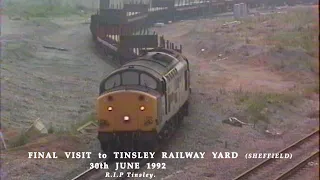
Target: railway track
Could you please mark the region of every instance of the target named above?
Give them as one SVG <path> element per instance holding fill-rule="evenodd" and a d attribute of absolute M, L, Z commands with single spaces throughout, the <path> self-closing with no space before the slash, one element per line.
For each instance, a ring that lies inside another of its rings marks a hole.
<path fill-rule="evenodd" d="M 278 180 L 282 180 L 287 179 L 296 173 L 308 164 L 310 161 L 319 157 L 319 129 L 314 131 L 305 137 L 285 148 L 281 150 L 275 154 L 281 154 L 288 153 L 292 154 L 292 158 L 288 159 L 278 158 L 271 158 L 267 159 L 236 177 L 232 180 L 242 180 L 261 179 L 268 180 L 266 179 Z"/>
<path fill-rule="evenodd" d="M 311 161 L 317 158 L 318 156 L 319 158 L 319 150 L 313 153 L 308 157 L 303 160 L 293 167 L 284 173 L 280 175 L 276 178 L 274 179 L 277 180 L 285 180 L 294 175 L 300 170 L 304 167 Z"/>
<path fill-rule="evenodd" d="M 100 173 L 98 172 L 103 170 L 101 169 L 90 168 L 86 170 L 81 173 L 72 179 L 73 180 L 86 180 L 93 176 L 95 174 Z M 108 163 L 109 161 L 109 159 L 105 159 L 97 163 L 106 163 L 104 162 Z"/>

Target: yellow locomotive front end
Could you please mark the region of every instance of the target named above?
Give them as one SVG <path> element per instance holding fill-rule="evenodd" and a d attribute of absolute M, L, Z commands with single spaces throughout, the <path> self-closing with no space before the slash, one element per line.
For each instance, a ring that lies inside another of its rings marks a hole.
<path fill-rule="evenodd" d="M 157 97 L 151 95 L 140 91 L 132 90 L 121 90 L 113 92 L 107 93 L 103 95 L 98 98 L 97 111 L 98 118 L 100 122 L 99 132 L 107 132 L 111 133 L 116 132 L 137 132 L 141 131 L 148 132 L 156 131 L 157 111 Z"/>
<path fill-rule="evenodd" d="M 157 142 L 157 138 L 158 124 L 161 117 L 159 116 L 161 109 L 160 93 L 156 90 L 159 88 L 157 80 L 149 74 L 126 69 L 111 75 L 103 81 L 100 86 L 100 95 L 97 100 L 97 118 L 99 121 L 98 136 L 103 152 L 110 153 L 116 151 L 140 151 L 153 150 Z"/>

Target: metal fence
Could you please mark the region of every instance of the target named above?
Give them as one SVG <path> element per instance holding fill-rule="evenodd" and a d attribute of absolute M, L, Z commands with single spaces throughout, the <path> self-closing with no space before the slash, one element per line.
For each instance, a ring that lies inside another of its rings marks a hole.
<path fill-rule="evenodd" d="M 153 32 L 149 32 L 148 28 L 154 25 L 154 23 L 161 22 L 175 21 L 194 17 L 205 16 L 217 13 L 225 12 L 233 9 L 233 4 L 243 3 L 251 5 L 263 2 L 262 0 L 140 0 L 130 1 L 100 0 L 100 8 L 97 14 L 92 15 L 90 29 L 94 39 L 98 42 L 100 48 L 106 54 L 112 56 L 120 61 L 126 61 L 138 56 L 147 49 L 159 47 L 173 49 L 179 52 L 182 52 L 182 46 L 176 46 L 173 42 L 165 41 L 163 36 L 160 37 Z"/>

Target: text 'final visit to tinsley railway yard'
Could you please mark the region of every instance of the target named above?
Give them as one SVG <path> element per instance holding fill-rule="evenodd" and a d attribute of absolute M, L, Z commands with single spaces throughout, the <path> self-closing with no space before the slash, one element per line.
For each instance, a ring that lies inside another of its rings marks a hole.
<path fill-rule="evenodd" d="M 210 156 L 214 159 L 234 159 L 239 157 L 239 154 L 236 152 L 213 152 L 209 153 L 205 152 L 161 152 L 161 158 L 164 159 L 204 159 L 206 154 L 208 158 Z M 113 152 L 114 159 L 151 159 L 155 158 L 155 152 Z M 243 156 L 247 159 L 260 158 L 282 158 L 291 159 L 293 154 L 288 153 L 247 153 Z M 56 152 L 28 152 L 28 158 L 41 159 L 54 159 L 59 158 Z M 64 152 L 64 158 L 71 159 L 76 159 L 91 158 L 92 152 Z M 108 158 L 108 155 L 103 153 L 98 153 L 98 157 L 103 159 Z"/>
<path fill-rule="evenodd" d="M 136 159 L 153 159 L 157 157 L 155 152 L 114 152 L 108 155 L 103 153 L 99 153 L 97 154 L 100 159 L 107 159 L 109 155 L 112 155 L 114 159 L 118 159 L 120 161 L 115 163 L 115 170 L 137 170 L 141 168 L 139 162 L 121 162 L 121 160 Z M 235 159 L 239 157 L 239 154 L 236 152 L 208 152 L 210 153 L 202 152 L 162 152 L 158 154 L 162 156 L 156 158 L 168 159 L 205 159 L 205 155 L 208 158 L 219 159 Z M 243 157 L 247 159 L 256 158 L 282 158 L 291 159 L 293 154 L 288 153 L 246 153 Z M 141 173 L 135 173 L 130 171 L 128 172 L 106 172 L 105 177 L 120 177 L 124 176 L 131 177 L 142 177 L 151 179 L 155 177 L 154 174 L 145 172 Z M 43 159 L 57 159 L 58 157 L 57 152 L 28 152 L 28 158 Z M 64 158 L 71 159 L 76 159 L 91 158 L 92 152 L 64 152 Z M 147 162 L 145 166 L 147 170 L 151 169 L 166 170 L 166 163 L 161 163 Z M 111 165 L 106 162 L 100 162 L 98 163 L 90 163 L 90 169 L 102 169 L 109 170 Z M 59 152 L 59 156 L 63 156 L 63 154 Z"/>

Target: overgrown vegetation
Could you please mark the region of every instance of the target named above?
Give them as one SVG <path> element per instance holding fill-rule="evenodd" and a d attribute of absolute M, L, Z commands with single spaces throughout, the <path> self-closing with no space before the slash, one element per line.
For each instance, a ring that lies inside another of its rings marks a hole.
<path fill-rule="evenodd" d="M 319 79 L 317 79 L 317 80 L 314 84 L 310 85 L 304 89 L 306 90 L 303 92 L 307 95 L 315 93 L 319 94 Z"/>
<path fill-rule="evenodd" d="M 317 8 L 307 7 L 299 8 L 282 13 L 276 13 L 265 15 L 260 15 L 252 17 L 247 18 L 242 20 L 241 24 L 236 26 L 239 32 L 246 32 L 256 30 L 252 32 L 259 32 L 259 34 L 251 34 L 264 43 L 275 46 L 278 51 L 281 51 L 286 48 L 299 48 L 305 50 L 305 52 L 312 56 L 317 58 L 319 57 L 319 53 L 318 49 L 319 45 L 319 32 L 318 15 L 319 13 Z M 243 38 L 240 34 L 237 38 Z"/>
<path fill-rule="evenodd" d="M 6 2 L 4 11 L 6 15 L 13 16 L 20 16 L 28 19 L 30 17 L 44 17 L 63 16 L 67 16 L 73 14 L 79 14 L 77 15 L 84 14 L 80 11 L 83 9 L 82 6 L 71 6 L 67 3 L 63 3 L 63 1 L 57 0 L 44 0 L 42 1 L 32 1 L 24 2 L 14 1 L 10 1 Z"/>
<path fill-rule="evenodd" d="M 9 144 L 11 148 L 16 147 L 22 146 L 28 143 L 29 142 L 29 138 L 28 137 L 25 133 L 26 132 L 21 132 L 20 134 L 11 140 Z"/>
<path fill-rule="evenodd" d="M 78 121 L 76 122 L 70 126 L 67 125 L 63 127 L 54 127 L 51 123 L 48 129 L 48 133 L 51 134 L 63 135 L 66 134 L 78 134 L 77 129 L 82 126 L 91 121 L 96 122 L 95 114 L 94 113 L 90 113 L 86 118 L 81 121 Z"/>
<path fill-rule="evenodd" d="M 90 113 L 86 118 L 81 121 L 78 122 L 74 124 L 72 128 L 71 128 L 73 132 L 77 132 L 77 129 L 87 123 L 91 121 L 96 123 L 97 122 L 96 118 L 96 114 L 94 113 Z"/>
<path fill-rule="evenodd" d="M 313 8 L 306 8 L 302 9 L 297 9 L 289 12 L 285 14 L 276 14 L 274 18 L 269 23 L 281 25 L 283 27 L 283 31 L 276 31 L 271 34 L 266 40 L 275 45 L 281 48 L 290 47 L 297 48 L 301 48 L 305 50 L 308 54 L 314 57 L 318 57 L 319 38 L 319 34 L 318 15 L 317 9 Z"/>
<path fill-rule="evenodd" d="M 296 93 L 292 92 L 282 93 L 272 93 L 258 92 L 254 92 L 242 91 L 241 88 L 238 90 L 233 92 L 234 98 L 236 105 L 240 106 L 244 113 L 249 115 L 248 117 L 248 121 L 255 124 L 259 122 L 266 123 L 270 123 L 268 114 L 269 115 L 270 114 L 269 110 L 268 110 L 271 106 L 280 108 L 286 105 L 294 105 L 297 100 L 299 100 L 300 96 Z"/>

